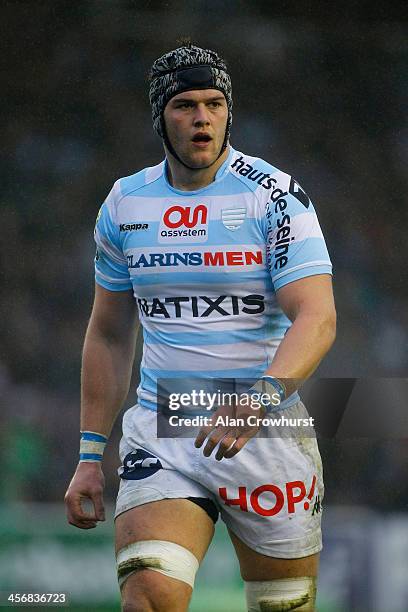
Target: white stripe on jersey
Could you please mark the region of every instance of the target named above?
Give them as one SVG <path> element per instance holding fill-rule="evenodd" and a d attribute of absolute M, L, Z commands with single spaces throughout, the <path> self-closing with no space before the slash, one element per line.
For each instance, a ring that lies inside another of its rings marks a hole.
<path fill-rule="evenodd" d="M 98 228 L 95 228 L 95 241 L 98 247 L 99 248 L 114 261 L 120 264 L 126 264 L 127 262 L 126 258 L 122 251 L 115 247 L 106 237 L 102 236 Z"/>
<path fill-rule="evenodd" d="M 319 238 L 323 239 L 323 235 L 318 221 L 317 216 L 314 212 L 308 212 L 300 214 L 291 217 L 291 234 L 293 237 L 290 244 L 303 241 L 312 238 Z M 271 246 L 272 250 L 275 246 L 277 234 L 280 229 L 276 227 L 270 235 Z"/>
<path fill-rule="evenodd" d="M 285 271 L 276 275 L 274 275 L 274 280 L 275 282 L 282 277 L 283 277 L 288 274 L 302 269 L 309 268 L 316 266 L 327 266 L 327 260 L 317 260 L 319 261 L 314 261 L 299 265 L 292 267 Z M 322 274 L 328 272 L 321 272 Z M 317 275 L 320 272 L 316 272 Z"/>
<path fill-rule="evenodd" d="M 141 213 L 145 218 L 147 212 L 149 223 L 160 222 L 162 218 L 163 212 L 168 207 L 177 205 L 186 206 L 198 202 L 205 205 L 209 208 L 210 216 L 211 221 L 221 221 L 224 209 L 233 209 L 242 212 L 242 207 L 246 214 L 246 218 L 258 218 L 259 214 L 257 210 L 259 205 L 252 193 L 244 193 L 239 196 L 239 204 L 242 206 L 237 206 L 237 196 L 233 194 L 231 195 L 201 195 L 194 199 L 186 193 L 185 197 L 175 193 L 171 198 L 168 194 L 162 196 L 158 196 L 154 198 L 142 195 L 137 191 L 124 196 L 120 201 L 120 205 L 116 209 L 114 201 L 109 201 L 108 206 L 112 218 L 116 215 L 118 224 L 140 221 Z"/>
<path fill-rule="evenodd" d="M 98 278 L 102 279 L 108 282 L 109 283 L 116 284 L 121 285 L 119 284 L 124 284 L 128 285 L 129 284 L 129 280 L 127 278 L 123 279 L 115 278 L 111 276 L 109 276 L 105 274 L 100 271 L 98 271 Z"/>
<path fill-rule="evenodd" d="M 225 345 L 204 345 L 194 346 L 194 333 L 191 337 L 192 344 L 186 346 L 165 346 L 166 358 L 168 365 L 168 369 L 184 371 L 187 368 L 183 357 L 188 353 L 188 372 L 195 372 L 206 371 L 211 372 L 214 368 L 214 361 L 225 362 Z M 230 353 L 228 356 L 228 368 L 234 369 L 243 367 L 243 354 L 248 364 L 255 365 L 260 365 L 269 358 L 271 359 L 276 349 L 275 343 L 270 340 L 270 343 L 263 341 L 235 343 L 230 345 Z M 146 344 L 144 350 L 144 367 L 151 369 L 157 369 L 157 363 L 161 361 L 163 350 L 163 345 L 159 344 Z"/>

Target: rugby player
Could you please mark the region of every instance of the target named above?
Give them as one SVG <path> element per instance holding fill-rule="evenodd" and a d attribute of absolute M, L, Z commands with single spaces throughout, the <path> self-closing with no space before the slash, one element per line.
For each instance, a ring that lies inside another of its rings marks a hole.
<path fill-rule="evenodd" d="M 296 180 L 265 161 L 234 150 L 229 142 L 232 117 L 231 81 L 224 61 L 214 52 L 187 43 L 154 61 L 150 76 L 150 97 L 154 128 L 163 141 L 165 160 L 116 182 L 99 212 L 94 233 L 97 245 L 95 302 L 85 339 L 83 357 L 80 461 L 65 496 L 69 523 L 86 530 L 104 520 L 102 454 L 115 419 L 127 395 L 133 361 L 138 317 L 143 327 L 144 344 L 137 404 L 125 412 L 120 453 L 122 468 L 115 518 L 117 564 L 123 611 L 187 611 L 196 572 L 210 544 L 219 512 L 228 528 L 244 579 L 248 610 L 314 610 L 321 534 L 322 467 L 315 437 L 264 437 L 256 426 L 249 432 L 239 428 L 203 426 L 194 438 L 158 438 L 156 432 L 157 378 L 206 377 L 249 378 L 280 400 L 279 411 L 291 416 L 307 416 L 296 388 L 310 376 L 329 349 L 335 337 L 335 312 L 331 282 L 331 264 L 313 205 Z M 95 509 L 87 514 L 80 503 L 88 498 Z"/>

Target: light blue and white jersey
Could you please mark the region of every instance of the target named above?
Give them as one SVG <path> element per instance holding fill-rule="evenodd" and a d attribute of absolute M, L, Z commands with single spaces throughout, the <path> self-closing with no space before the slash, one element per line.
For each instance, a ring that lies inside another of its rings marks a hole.
<path fill-rule="evenodd" d="M 95 231 L 97 254 L 95 262 L 97 284 L 111 291 L 133 290 L 145 336 L 138 393 L 140 405 L 155 410 L 157 378 L 200 377 L 256 379 L 265 373 L 290 323 L 278 305 L 276 292 L 286 284 L 308 276 L 331 273 L 331 263 L 314 208 L 307 195 L 293 178 L 261 159 L 245 155 L 230 148 L 228 159 L 218 170 L 214 182 L 202 189 L 188 192 L 175 189 L 168 182 L 165 162 L 116 181 L 98 216 Z M 299 397 L 294 393 L 284 404 L 291 405 Z"/>

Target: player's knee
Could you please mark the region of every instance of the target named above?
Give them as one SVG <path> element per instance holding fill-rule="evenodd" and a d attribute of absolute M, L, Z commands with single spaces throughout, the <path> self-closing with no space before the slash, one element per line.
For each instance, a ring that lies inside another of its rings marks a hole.
<path fill-rule="evenodd" d="M 171 542 L 154 540 L 133 543 L 118 551 L 117 558 L 118 579 L 122 590 L 122 600 L 128 611 L 142 610 L 147 612 L 151 610 L 160 611 L 181 610 L 185 607 L 182 602 L 188 603 L 194 585 L 195 575 L 199 565 L 198 560 L 190 551 L 183 547 Z M 144 607 L 139 607 L 143 602 Z"/>
<path fill-rule="evenodd" d="M 152 604 L 147 600 L 149 599 L 141 598 L 134 600 L 132 598 L 126 599 L 122 599 L 121 612 L 155 612 L 156 608 L 153 608 Z"/>
<path fill-rule="evenodd" d="M 147 570 L 133 573 L 128 576 L 122 587 L 122 612 L 181 612 L 187 609 L 191 593 L 191 588 L 181 582 L 177 583 L 170 581 L 164 576 L 156 572 Z"/>
<path fill-rule="evenodd" d="M 245 588 L 248 612 L 284 612 L 294 610 L 297 612 L 315 612 L 316 586 L 316 577 L 296 577 L 294 578 L 287 578 L 268 581 L 249 581 L 245 582 Z"/>

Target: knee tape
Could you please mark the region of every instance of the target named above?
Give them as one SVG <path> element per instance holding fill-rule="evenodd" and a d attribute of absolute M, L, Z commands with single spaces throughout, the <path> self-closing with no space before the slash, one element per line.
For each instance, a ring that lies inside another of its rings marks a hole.
<path fill-rule="evenodd" d="M 297 578 L 288 578 L 269 581 L 251 581 L 245 582 L 245 588 L 248 612 L 288 612 L 294 610 L 298 612 L 314 611 L 314 606 L 316 594 L 316 577 L 299 577 Z"/>
<path fill-rule="evenodd" d="M 165 575 L 185 582 L 193 588 L 194 586 L 195 575 L 199 567 L 199 563 L 196 557 L 187 549 L 177 544 L 168 541 L 152 540 L 148 540 L 130 544 L 117 552 L 117 569 L 119 585 L 120 587 L 130 575 L 137 571 L 148 569 L 156 571 Z"/>

